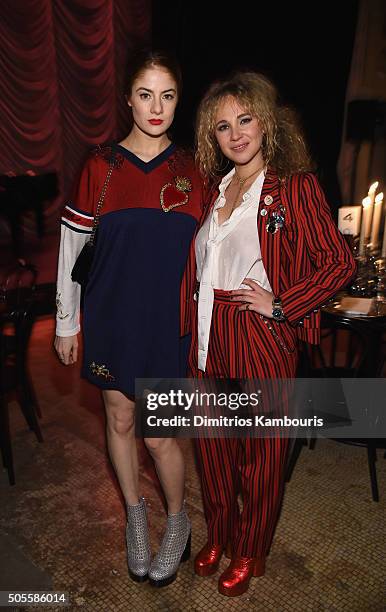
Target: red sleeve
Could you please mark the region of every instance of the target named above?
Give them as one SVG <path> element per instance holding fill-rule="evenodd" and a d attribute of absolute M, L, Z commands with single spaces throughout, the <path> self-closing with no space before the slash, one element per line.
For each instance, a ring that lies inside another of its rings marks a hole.
<path fill-rule="evenodd" d="M 303 178 L 298 207 L 298 211 L 301 221 L 300 227 L 303 232 L 308 256 L 311 261 L 313 269 L 280 295 L 285 315 L 291 324 L 295 324 L 305 316 L 325 303 L 343 287 L 347 284 L 355 272 L 356 268 L 355 262 L 346 241 L 339 231 L 332 217 L 331 212 L 317 179 L 313 174 L 306 174 Z"/>
<path fill-rule="evenodd" d="M 88 214 L 94 214 L 101 186 L 99 178 L 101 160 L 97 157 L 93 155 L 87 158 L 78 176 L 77 180 L 74 181 L 71 197 L 71 201 L 76 208 Z"/>
<path fill-rule="evenodd" d="M 77 179 L 74 183 L 71 197 L 65 206 L 62 215 L 62 224 L 74 230 L 82 233 L 91 231 L 94 216 L 101 188 L 100 181 L 100 163 L 95 156 L 90 156 L 86 161 Z"/>

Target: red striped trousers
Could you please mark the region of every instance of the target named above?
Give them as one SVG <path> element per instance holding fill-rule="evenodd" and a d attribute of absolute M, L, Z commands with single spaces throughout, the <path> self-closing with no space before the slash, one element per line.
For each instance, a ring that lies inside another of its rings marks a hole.
<path fill-rule="evenodd" d="M 279 512 L 283 493 L 285 469 L 289 440 L 281 438 L 247 438 L 197 438 L 196 447 L 201 479 L 204 509 L 208 530 L 208 543 L 213 544 L 225 544 L 231 540 L 234 555 L 263 558 L 268 554 Z M 278 332 L 276 338 L 258 314 L 252 311 L 237 311 L 240 303 L 232 302 L 228 292 L 216 290 L 205 374 L 197 369 L 197 307 L 195 311 L 192 344 L 189 359 L 190 372 L 193 377 L 234 378 L 291 378 L 295 376 L 298 356 L 296 347 L 295 332 L 287 323 L 270 322 Z M 242 510 L 240 514 L 238 499 L 239 492 L 242 499 Z"/>

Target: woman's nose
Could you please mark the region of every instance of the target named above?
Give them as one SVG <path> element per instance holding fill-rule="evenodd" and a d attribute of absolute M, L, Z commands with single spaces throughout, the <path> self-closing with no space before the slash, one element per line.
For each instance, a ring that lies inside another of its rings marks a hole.
<path fill-rule="evenodd" d="M 151 108 L 151 112 L 155 114 L 161 114 L 163 109 L 161 100 L 159 99 L 154 98 L 153 101 Z"/>
<path fill-rule="evenodd" d="M 241 132 L 239 126 L 236 126 L 231 129 L 231 140 L 236 141 L 240 138 L 241 134 Z"/>

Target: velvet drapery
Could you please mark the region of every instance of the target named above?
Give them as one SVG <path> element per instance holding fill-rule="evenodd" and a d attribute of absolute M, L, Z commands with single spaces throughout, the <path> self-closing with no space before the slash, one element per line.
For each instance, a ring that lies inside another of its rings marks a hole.
<path fill-rule="evenodd" d="M 123 94 L 126 68 L 130 55 L 136 48 L 149 42 L 151 27 L 151 0 L 2 0 L 0 7 L 0 174 L 25 174 L 28 170 L 40 174 L 50 171 L 58 172 L 61 196 L 46 209 L 45 214 L 47 231 L 56 227 L 61 204 L 86 151 L 91 146 L 124 135 L 129 125 L 129 117 Z M 34 231 L 34 220 L 27 218 L 25 230 Z M 0 235 L 8 232 L 4 222 L 0 220 Z"/>

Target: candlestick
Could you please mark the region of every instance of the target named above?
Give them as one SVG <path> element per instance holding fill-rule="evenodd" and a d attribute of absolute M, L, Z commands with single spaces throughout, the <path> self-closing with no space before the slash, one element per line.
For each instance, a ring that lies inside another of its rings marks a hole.
<path fill-rule="evenodd" d="M 382 247 L 381 256 L 382 258 L 386 258 L 386 216 L 385 214 L 385 219 L 384 230 Z"/>
<path fill-rule="evenodd" d="M 377 248 L 379 241 L 379 232 L 382 212 L 383 196 L 383 191 L 382 193 L 377 194 L 375 198 L 373 218 L 372 222 L 371 235 L 371 239 L 370 241 L 373 248 Z"/>
<path fill-rule="evenodd" d="M 371 220 L 371 208 L 372 210 L 371 200 L 369 196 L 368 196 L 362 200 L 362 215 L 360 236 L 359 249 L 359 254 L 364 255 L 367 244 L 367 237 L 369 233 L 369 223 Z"/>
<path fill-rule="evenodd" d="M 368 192 L 368 197 L 370 200 L 370 204 L 371 206 L 368 219 L 368 226 L 366 229 L 366 243 L 367 245 L 370 241 L 370 235 L 372 224 L 373 215 L 374 209 L 375 194 L 378 187 L 378 181 L 377 181 L 370 185 Z"/>

